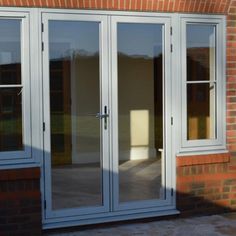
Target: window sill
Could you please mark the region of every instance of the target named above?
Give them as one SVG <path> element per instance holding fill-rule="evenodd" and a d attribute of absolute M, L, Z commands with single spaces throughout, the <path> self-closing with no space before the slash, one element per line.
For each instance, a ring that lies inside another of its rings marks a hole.
<path fill-rule="evenodd" d="M 40 163 L 38 163 L 32 162 L 34 163 L 16 163 L 12 164 L 8 163 L 5 163 L 1 164 L 0 162 L 0 170 L 6 170 L 21 169 L 25 169 L 32 168 L 41 167 Z"/>

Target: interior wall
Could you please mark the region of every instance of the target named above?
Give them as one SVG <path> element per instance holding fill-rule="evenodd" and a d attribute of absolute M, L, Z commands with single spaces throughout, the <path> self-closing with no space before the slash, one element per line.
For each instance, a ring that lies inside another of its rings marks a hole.
<path fill-rule="evenodd" d="M 135 58 L 125 55 L 120 55 L 118 63 L 118 90 L 119 96 L 118 100 L 119 120 L 119 140 L 120 160 L 153 158 L 156 157 L 156 153 L 161 146 L 156 146 L 156 139 L 158 139 L 162 139 L 162 129 L 158 129 L 160 134 L 156 137 L 155 130 L 155 119 L 155 103 L 158 103 L 160 111 L 162 109 L 162 105 L 155 101 L 155 88 L 154 79 L 163 79 L 161 78 L 154 78 L 155 62 L 152 58 L 141 58 L 143 57 Z M 162 86 L 158 88 L 162 91 Z M 162 122 L 160 118 L 158 123 Z"/>
<path fill-rule="evenodd" d="M 74 59 L 73 65 L 71 69 L 73 71 L 72 82 L 73 86 L 71 87 L 72 93 L 72 114 L 73 124 L 72 133 L 74 142 L 73 147 L 72 157 L 73 163 L 89 163 L 93 162 L 98 163 L 100 162 L 100 119 L 96 118 L 96 114 L 100 111 L 100 89 L 99 74 L 100 76 L 99 67 L 99 55 L 85 56 L 77 55 Z"/>

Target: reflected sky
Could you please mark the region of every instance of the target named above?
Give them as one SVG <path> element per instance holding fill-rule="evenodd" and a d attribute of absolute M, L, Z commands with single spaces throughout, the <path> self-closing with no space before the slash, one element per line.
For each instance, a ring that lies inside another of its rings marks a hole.
<path fill-rule="evenodd" d="M 205 47 L 206 48 L 215 46 L 215 26 L 211 25 L 195 24 L 188 24 L 187 27 L 187 34 L 186 32 L 187 38 L 187 48 Z"/>
<path fill-rule="evenodd" d="M 0 65 L 10 64 L 19 63 L 21 60 L 21 47 L 20 43 L 21 37 L 21 20 L 7 19 L 5 20 L 1 19 L 0 24 L 0 42 L 1 40 L 0 49 Z"/>
<path fill-rule="evenodd" d="M 50 59 L 52 59 L 79 54 L 88 55 L 93 55 L 98 53 L 99 49 L 99 22 L 71 21 L 54 21 L 49 21 L 49 39 L 51 43 L 57 44 L 57 49 L 50 51 Z M 162 31 L 163 25 L 159 24 L 129 23 L 118 23 L 118 47 L 119 53 L 125 54 L 130 56 L 145 57 L 151 57 L 158 56 L 162 51 Z M 5 20 L 1 18 L 0 31 L 1 42 L 0 47 L 0 64 L 6 64 L 17 63 L 21 61 L 20 43 L 21 33 L 21 20 L 9 19 Z M 215 43 L 215 26 L 211 25 L 187 24 L 187 48 L 198 47 L 213 47 Z M 59 44 L 64 45 L 60 51 L 58 47 Z M 69 46 L 64 50 L 65 43 Z"/>
<path fill-rule="evenodd" d="M 90 22 L 68 21 L 49 21 L 49 40 L 51 44 L 57 45 L 57 50 L 50 50 L 50 59 L 54 59 L 67 56 L 71 56 L 73 54 L 77 54 L 90 55 L 97 54 L 99 50 L 99 22 Z M 134 56 L 151 57 L 158 56 L 162 51 L 162 26 L 163 25 L 159 24 L 118 23 L 118 44 L 119 52 L 130 56 Z M 58 45 L 61 44 L 63 48 L 66 44 L 71 45 L 66 49 L 58 50 Z"/>
<path fill-rule="evenodd" d="M 72 21 L 57 21 L 49 21 L 49 42 L 53 45 L 58 45 L 55 47 L 50 47 L 50 59 L 54 59 L 62 57 L 71 56 L 75 56 L 76 54 L 91 55 L 98 53 L 99 49 L 99 22 L 94 22 Z M 59 48 L 61 44 L 61 49 Z"/>
<path fill-rule="evenodd" d="M 163 26 L 161 24 L 127 23 L 119 23 L 117 33 L 118 31 L 118 52 L 124 54 L 131 56 L 152 58 L 155 56 L 157 57 L 162 51 L 162 30 Z"/>

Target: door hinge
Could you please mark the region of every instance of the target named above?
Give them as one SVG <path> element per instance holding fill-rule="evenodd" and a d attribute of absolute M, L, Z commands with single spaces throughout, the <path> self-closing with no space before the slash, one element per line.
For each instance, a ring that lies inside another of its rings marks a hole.
<path fill-rule="evenodd" d="M 171 196 L 175 195 L 174 194 L 174 191 L 172 187 L 171 189 Z"/>
<path fill-rule="evenodd" d="M 44 31 L 44 24 L 42 22 L 41 29 L 43 33 Z"/>
<path fill-rule="evenodd" d="M 173 33 L 173 29 L 174 28 L 170 27 L 170 35 L 174 34 Z"/>
<path fill-rule="evenodd" d="M 42 51 L 44 51 L 44 42 L 42 42 Z"/>
<path fill-rule="evenodd" d="M 43 122 L 43 133 L 45 130 L 45 122 Z"/>
<path fill-rule="evenodd" d="M 173 125 L 173 117 L 171 117 L 171 125 Z"/>
<path fill-rule="evenodd" d="M 44 200 L 44 209 L 46 209 L 46 200 Z"/>
<path fill-rule="evenodd" d="M 170 49 L 171 47 L 171 52 L 173 52 L 173 44 L 171 44 Z"/>

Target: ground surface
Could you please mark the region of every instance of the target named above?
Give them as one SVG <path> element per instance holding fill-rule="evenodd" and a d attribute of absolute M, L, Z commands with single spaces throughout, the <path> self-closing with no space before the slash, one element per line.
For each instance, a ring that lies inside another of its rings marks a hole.
<path fill-rule="evenodd" d="M 166 220 L 158 221 L 154 221 L 146 223 L 140 223 L 124 224 L 114 225 L 110 227 L 106 225 L 105 227 L 100 226 L 96 227 L 94 226 L 89 229 L 83 230 L 77 229 L 76 231 L 70 232 L 61 231 L 55 232 L 46 232 L 44 236 L 105 236 L 141 236 L 145 235 L 150 236 L 236 236 L 236 213 L 229 213 L 231 214 L 216 215 L 210 216 L 198 217 L 183 219 Z"/>

